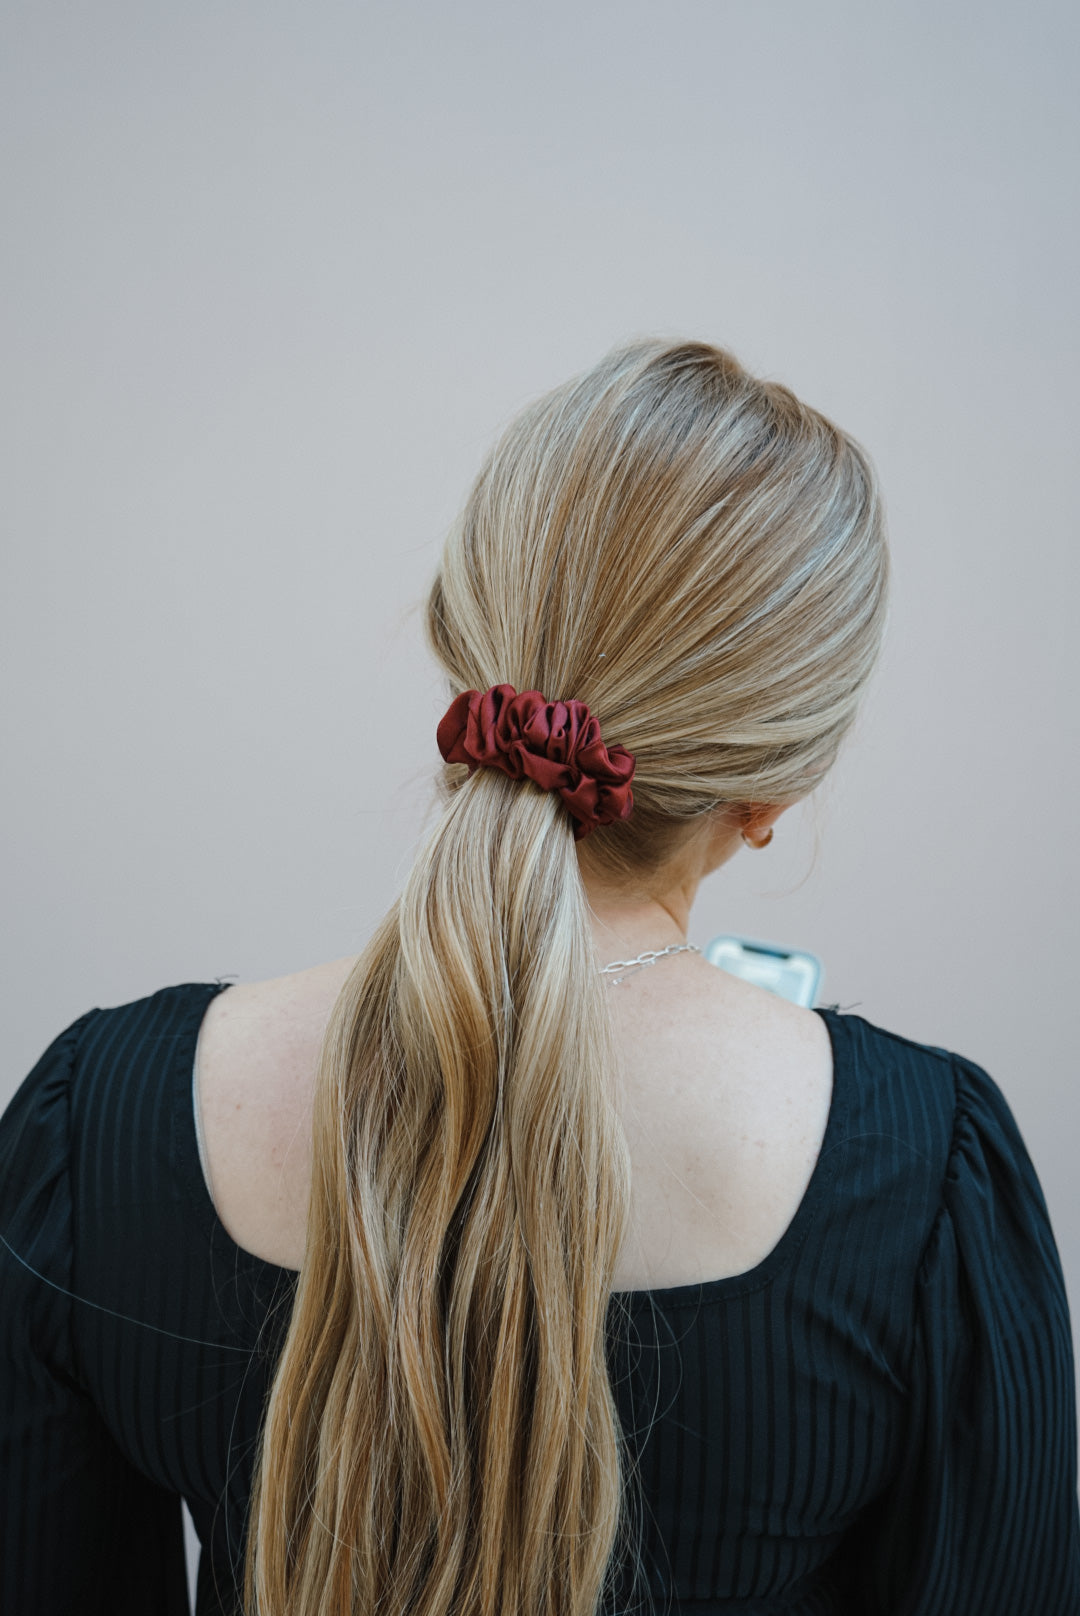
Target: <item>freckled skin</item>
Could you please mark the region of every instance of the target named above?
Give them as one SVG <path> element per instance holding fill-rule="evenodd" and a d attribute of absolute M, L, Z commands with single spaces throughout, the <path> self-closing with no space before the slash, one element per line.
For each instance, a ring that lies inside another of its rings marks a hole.
<path fill-rule="evenodd" d="M 644 1289 L 741 1272 L 766 1257 L 792 1219 L 812 1173 L 827 1122 L 832 1086 L 831 1045 L 822 1019 L 717 969 L 695 953 L 668 955 L 610 989 L 617 1057 L 616 1101 L 630 1153 L 632 1180 L 630 1223 L 615 1275 L 615 1289 Z M 280 1266 L 298 1268 L 302 1260 L 309 1183 L 311 1103 L 319 1050 L 329 1012 L 356 959 L 350 955 L 291 975 L 230 988 L 210 1002 L 198 1045 L 198 1097 L 211 1191 L 221 1219 L 239 1245 Z M 584 872 L 599 965 L 686 940 L 689 910 L 700 879 L 743 847 L 742 830 L 759 840 L 782 810 L 770 809 L 718 818 L 664 885 L 630 900 L 605 894 Z"/>

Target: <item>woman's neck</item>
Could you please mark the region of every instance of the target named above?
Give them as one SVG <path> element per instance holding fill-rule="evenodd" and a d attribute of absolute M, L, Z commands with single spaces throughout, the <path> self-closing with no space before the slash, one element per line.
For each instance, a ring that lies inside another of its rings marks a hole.
<path fill-rule="evenodd" d="M 590 919 L 601 965 L 619 959 L 631 959 L 646 951 L 688 942 L 689 902 L 666 902 L 644 899 L 639 902 L 607 902 L 589 893 Z"/>

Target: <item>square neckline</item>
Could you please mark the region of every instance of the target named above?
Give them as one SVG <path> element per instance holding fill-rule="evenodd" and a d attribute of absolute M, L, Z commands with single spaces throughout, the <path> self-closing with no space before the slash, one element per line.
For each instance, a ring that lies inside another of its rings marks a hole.
<path fill-rule="evenodd" d="M 611 1291 L 608 1307 L 633 1313 L 649 1309 L 694 1307 L 745 1295 L 767 1285 L 795 1255 L 803 1243 L 831 1183 L 835 1162 L 835 1147 L 840 1141 L 850 1102 L 850 1068 L 842 1014 L 832 1007 L 813 1007 L 826 1025 L 832 1052 L 832 1087 L 826 1124 L 816 1161 L 797 1209 L 775 1245 L 759 1263 L 739 1273 L 664 1287 Z M 224 1245 L 232 1261 L 251 1270 L 297 1282 L 302 1270 L 272 1263 L 236 1243 L 218 1215 L 204 1168 L 195 1080 L 195 1057 L 202 1023 L 211 1000 L 233 985 L 219 980 L 212 983 L 188 983 L 179 990 L 191 993 L 189 1014 L 174 1047 L 173 1147 L 189 1203 L 209 1244 Z"/>

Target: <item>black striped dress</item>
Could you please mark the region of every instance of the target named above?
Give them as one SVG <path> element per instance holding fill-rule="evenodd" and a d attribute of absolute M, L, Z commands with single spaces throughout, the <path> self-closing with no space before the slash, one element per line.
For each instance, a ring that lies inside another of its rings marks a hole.
<path fill-rule="evenodd" d="M 992 1078 L 971 1062 L 826 1009 L 834 1056 L 833 1097 L 822 1149 L 799 1211 L 770 1255 L 749 1272 L 708 1283 L 613 1296 L 609 1312 L 609 1362 L 635 1475 L 632 1497 L 643 1550 L 636 1580 L 628 1557 L 613 1564 L 605 1609 L 738 1616 L 1080 1616 L 1080 1546 L 1073 1353 L 1063 1276 L 1041 1188 L 1010 1109 Z M 186 1499 L 203 1545 L 196 1598 L 199 1616 L 234 1611 L 258 1422 L 297 1277 L 237 1248 L 216 1216 L 201 1168 L 191 1099 L 194 1044 L 218 982 L 174 985 L 128 1005 L 88 1011 L 52 1042 L 0 1118 L 0 1608 L 3 1616 L 184 1616 L 187 1606 L 180 1500 Z"/>

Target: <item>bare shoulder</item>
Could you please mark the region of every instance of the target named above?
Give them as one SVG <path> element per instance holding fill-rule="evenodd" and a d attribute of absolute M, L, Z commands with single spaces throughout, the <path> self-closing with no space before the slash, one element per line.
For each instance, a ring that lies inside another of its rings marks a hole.
<path fill-rule="evenodd" d="M 631 1225 L 615 1286 L 630 1291 L 745 1273 L 770 1254 L 793 1219 L 813 1175 L 830 1115 L 833 1086 L 832 1045 L 823 1018 L 701 962 L 694 975 L 655 983 L 635 1001 L 624 1000 L 614 1007 L 620 1058 L 619 1107 L 633 1166 Z"/>
<path fill-rule="evenodd" d="M 684 1042 L 719 1058 L 705 1063 L 714 1073 L 738 1071 L 744 1066 L 753 1072 L 755 1091 L 770 1081 L 797 1074 L 804 1086 L 812 1068 L 826 1081 L 831 1077 L 831 1039 L 821 1016 L 700 960 L 693 970 L 644 983 L 635 995 L 612 1001 L 617 1026 L 624 1026 L 635 1041 L 670 1038 L 674 1043 Z"/>
<path fill-rule="evenodd" d="M 300 1267 L 310 1174 L 310 1135 L 313 1093 L 320 1049 L 330 1011 L 356 960 L 349 957 L 277 978 L 233 985 L 210 1002 L 201 1026 L 196 1055 L 196 1097 L 210 1190 L 218 1214 L 230 1236 L 244 1249 L 283 1267 Z"/>
<path fill-rule="evenodd" d="M 833 1050 L 828 1028 L 821 1016 L 754 985 L 728 977 L 717 996 L 715 1013 L 725 1025 L 724 1052 L 727 1070 L 722 1088 L 728 1102 L 744 1116 L 748 1127 L 757 1127 L 778 1165 L 785 1163 L 800 1197 L 816 1160 L 827 1124 L 833 1093 Z"/>
<path fill-rule="evenodd" d="M 774 1160 L 782 1150 L 813 1151 L 824 1131 L 832 1096 L 832 1045 L 824 1019 L 702 961 L 694 972 L 652 984 L 636 998 L 614 1004 L 623 1080 L 636 1103 L 646 1108 L 663 1107 L 690 1136 L 702 1130 L 718 1149 L 736 1143 L 747 1132 L 767 1139 Z"/>

